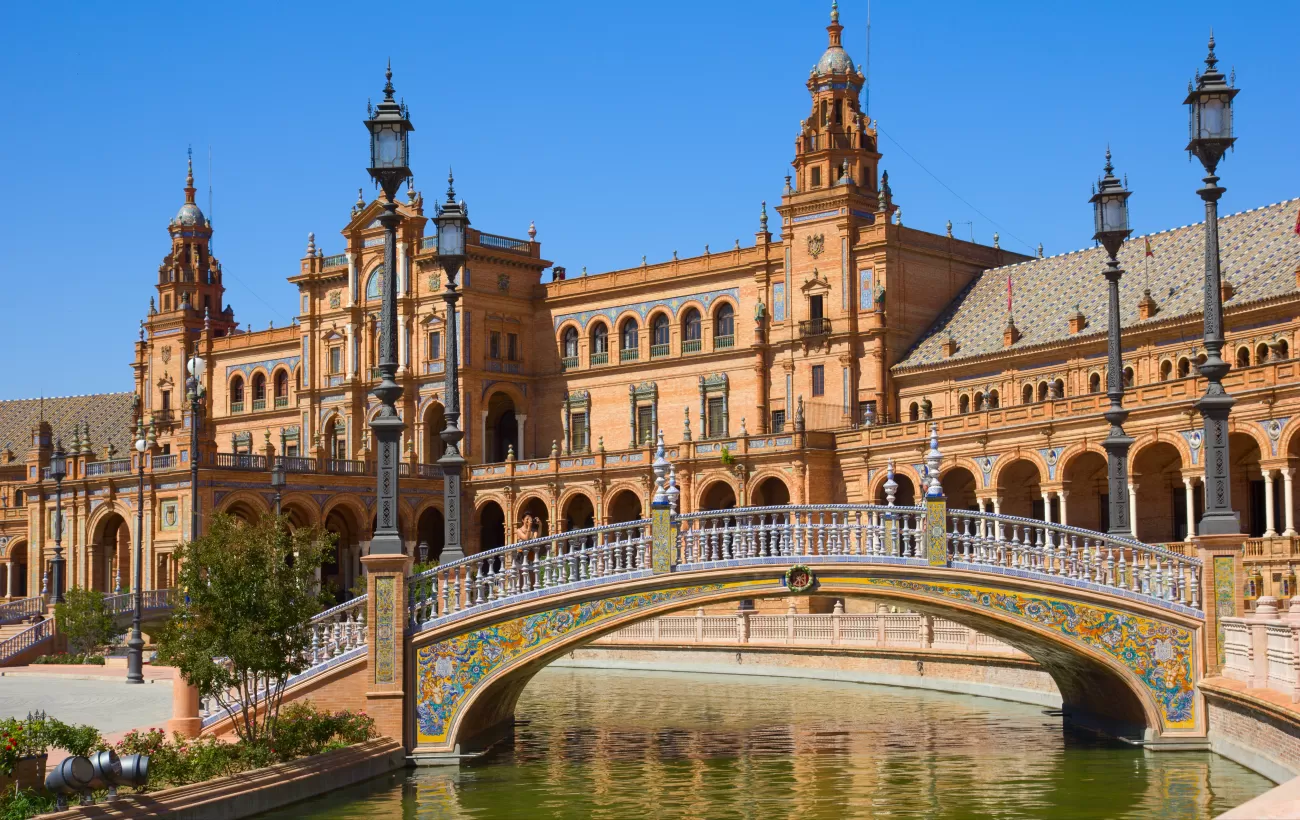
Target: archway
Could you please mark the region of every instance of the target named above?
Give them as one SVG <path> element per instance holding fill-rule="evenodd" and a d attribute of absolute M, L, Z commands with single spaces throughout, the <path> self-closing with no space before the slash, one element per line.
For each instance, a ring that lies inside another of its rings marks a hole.
<path fill-rule="evenodd" d="M 297 499 L 283 501 L 281 507 L 282 514 L 290 531 L 294 531 L 300 528 L 310 527 L 313 522 L 311 511 L 303 500 Z"/>
<path fill-rule="evenodd" d="M 431 402 L 425 409 L 423 419 L 423 437 L 422 464 L 435 464 L 441 457 L 445 448 L 440 435 L 445 426 L 445 411 L 443 405 L 438 402 Z"/>
<path fill-rule="evenodd" d="M 26 542 L 10 543 L 6 553 L 7 567 L 6 588 L 4 592 L 12 597 L 19 598 L 28 596 L 28 569 L 27 546 Z"/>
<path fill-rule="evenodd" d="M 716 480 L 705 488 L 701 496 L 700 511 L 722 510 L 733 509 L 738 505 L 734 489 L 730 482 L 725 480 Z"/>
<path fill-rule="evenodd" d="M 1136 505 L 1130 514 L 1137 538 L 1148 543 L 1165 543 L 1185 538 L 1186 507 L 1182 473 L 1181 456 L 1175 445 L 1165 442 L 1154 442 L 1135 452 L 1131 472 L 1131 481 L 1136 487 Z"/>
<path fill-rule="evenodd" d="M 429 507 L 421 513 L 417 523 L 416 551 L 415 556 L 416 560 L 431 563 L 437 563 L 445 544 L 445 521 L 442 511 L 434 507 Z"/>
<path fill-rule="evenodd" d="M 322 582 L 331 584 L 341 599 L 346 600 L 365 591 L 361 576 L 360 558 L 364 536 L 359 519 L 351 507 L 341 504 L 329 510 L 324 519 L 324 530 L 336 535 L 336 544 L 321 570 Z"/>
<path fill-rule="evenodd" d="M 617 492 L 610 501 L 607 523 L 625 523 L 642 520 L 643 514 L 641 501 L 639 497 L 634 491 L 625 489 Z"/>
<path fill-rule="evenodd" d="M 1108 471 L 1106 457 L 1093 451 L 1085 451 L 1073 457 L 1064 465 L 1062 471 L 1066 520 L 1070 525 L 1100 532 L 1107 532 L 1109 525 Z"/>
<path fill-rule="evenodd" d="M 479 551 L 485 551 L 504 546 L 506 542 L 505 535 L 505 515 L 500 505 L 494 501 L 487 501 L 480 509 L 478 515 L 479 543 Z"/>
<path fill-rule="evenodd" d="M 893 477 L 897 487 L 894 498 L 894 505 L 899 506 L 916 506 L 916 498 L 915 485 L 909 476 L 905 473 L 895 472 Z M 888 498 L 884 486 L 886 482 L 882 482 L 877 491 L 876 504 L 884 505 L 888 503 Z"/>
<path fill-rule="evenodd" d="M 940 481 L 949 507 L 953 509 L 972 510 L 979 510 L 976 495 L 976 481 L 974 476 L 968 468 L 957 466 L 941 474 Z"/>
<path fill-rule="evenodd" d="M 508 394 L 499 391 L 492 394 L 487 403 L 485 450 L 485 460 L 491 462 L 504 462 L 512 449 L 517 459 L 520 455 L 521 450 L 518 438 L 518 426 L 514 401 Z"/>
<path fill-rule="evenodd" d="M 544 536 L 550 534 L 548 506 L 541 498 L 534 496 L 516 507 L 516 526 L 515 541 Z"/>
<path fill-rule="evenodd" d="M 790 493 L 787 485 L 783 480 L 775 476 L 769 476 L 758 483 L 750 493 L 749 506 L 778 506 L 790 504 Z"/>
<path fill-rule="evenodd" d="M 1000 510 L 1001 514 L 1028 518 L 1044 519 L 1044 508 L 1042 499 L 1039 470 L 1036 464 L 1025 459 L 1016 459 L 1001 471 L 997 483 L 998 492 L 1001 499 Z"/>
<path fill-rule="evenodd" d="M 119 583 L 125 589 L 130 587 L 131 580 L 129 574 L 132 536 L 130 527 L 120 513 L 112 512 L 104 517 L 98 524 L 88 549 L 87 574 L 85 580 L 88 588 L 107 593 L 115 592 Z"/>
<path fill-rule="evenodd" d="M 1261 537 L 1266 529 L 1265 498 L 1265 488 L 1260 465 L 1261 451 L 1257 441 L 1252 435 L 1241 433 L 1232 433 L 1229 437 L 1229 453 L 1231 464 L 1231 489 L 1232 507 L 1240 514 L 1241 530 L 1253 537 Z M 1274 486 L 1275 497 L 1280 494 L 1280 488 Z M 1275 528 L 1278 519 L 1275 515 Z"/>
<path fill-rule="evenodd" d="M 582 493 L 575 493 L 564 504 L 561 515 L 563 526 L 563 531 L 570 531 L 588 528 L 595 526 L 595 507 L 590 497 Z"/>
<path fill-rule="evenodd" d="M 246 500 L 241 499 L 233 502 L 228 505 L 219 512 L 223 513 L 246 523 L 254 523 L 261 517 L 262 511 L 254 506 Z"/>

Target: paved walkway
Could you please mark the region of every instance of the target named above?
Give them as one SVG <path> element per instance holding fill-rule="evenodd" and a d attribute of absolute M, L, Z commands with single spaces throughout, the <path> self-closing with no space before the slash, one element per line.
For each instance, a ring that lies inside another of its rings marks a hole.
<path fill-rule="evenodd" d="M 146 682 L 143 686 L 125 684 L 125 668 L 86 666 L 35 666 L 8 668 L 0 672 L 0 717 L 25 717 L 29 711 L 43 710 L 49 715 L 69 723 L 95 725 L 105 736 L 134 728 L 162 727 L 171 714 L 172 702 L 171 669 L 145 666 Z"/>

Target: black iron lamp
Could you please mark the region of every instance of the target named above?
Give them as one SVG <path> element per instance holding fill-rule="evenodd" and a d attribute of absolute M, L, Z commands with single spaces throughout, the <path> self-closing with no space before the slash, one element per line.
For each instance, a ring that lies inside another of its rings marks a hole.
<path fill-rule="evenodd" d="M 453 175 L 449 171 L 446 201 L 439 206 L 434 221 L 437 228 L 439 260 L 445 275 L 443 296 L 447 324 L 445 428 L 439 434 L 445 446 L 444 453 L 438 460 L 444 475 L 444 547 L 440 557 L 441 564 L 464 558 L 461 536 L 461 481 L 466 461 L 458 447 L 464 432 L 459 428 L 460 406 L 458 371 L 459 359 L 459 335 L 456 305 L 461 295 L 458 289 L 457 277 L 466 259 L 465 242 L 469 220 L 466 204 L 456 200 Z"/>
<path fill-rule="evenodd" d="M 61 485 L 67 474 L 67 455 L 62 446 L 61 440 L 57 440 L 50 459 L 50 476 L 56 483 L 56 504 L 53 524 L 54 552 L 51 562 L 52 586 L 52 599 L 55 604 L 64 602 L 64 574 L 65 562 L 62 549 L 63 514 Z"/>
<path fill-rule="evenodd" d="M 1110 432 L 1102 444 L 1108 455 L 1108 486 L 1109 534 L 1131 538 L 1131 511 L 1129 507 L 1127 456 L 1134 439 L 1126 435 L 1122 426 L 1129 413 L 1123 407 L 1123 376 L 1119 284 L 1124 272 L 1119 266 L 1117 255 L 1123 243 L 1131 234 L 1127 201 L 1131 194 L 1115 175 L 1109 148 L 1106 153 L 1105 173 L 1090 200 L 1093 206 L 1095 227 L 1094 239 L 1102 243 L 1107 252 L 1108 262 L 1103 274 L 1107 281 L 1109 301 L 1107 390 L 1110 406 L 1103 415 L 1110 425 Z"/>

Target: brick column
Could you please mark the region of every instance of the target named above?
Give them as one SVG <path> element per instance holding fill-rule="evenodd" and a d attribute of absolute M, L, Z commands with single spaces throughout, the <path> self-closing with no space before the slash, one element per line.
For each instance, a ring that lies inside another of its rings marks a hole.
<path fill-rule="evenodd" d="M 199 737 L 202 726 L 202 720 L 200 716 L 200 699 L 198 689 L 176 673 L 172 683 L 173 689 L 173 716 L 167 721 L 166 730 L 168 734 L 178 733 L 187 738 Z"/>
<path fill-rule="evenodd" d="M 408 555 L 365 555 L 361 559 L 367 574 L 367 625 L 368 659 L 366 689 L 366 711 L 375 721 L 378 733 L 406 744 L 404 696 L 405 627 L 407 620 L 406 578 L 410 571 L 412 560 Z"/>
<path fill-rule="evenodd" d="M 1227 617 L 1241 617 L 1247 614 L 1242 590 L 1245 580 L 1243 561 L 1243 545 L 1246 537 L 1243 533 L 1222 535 L 1198 535 L 1191 539 L 1196 549 L 1196 555 L 1202 562 L 1200 588 L 1202 608 L 1206 615 L 1206 623 L 1203 639 L 1204 674 L 1209 675 L 1219 674 L 1223 666 L 1223 641 L 1221 619 Z"/>

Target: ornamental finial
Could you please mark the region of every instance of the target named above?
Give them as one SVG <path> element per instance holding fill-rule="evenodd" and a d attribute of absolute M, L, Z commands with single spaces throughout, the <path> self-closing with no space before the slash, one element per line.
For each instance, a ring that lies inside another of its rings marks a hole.
<path fill-rule="evenodd" d="M 1214 69 L 1217 63 L 1217 58 L 1215 52 L 1215 40 L 1212 27 L 1211 27 L 1208 43 L 1208 53 L 1205 61 L 1208 68 L 1212 70 Z"/>
<path fill-rule="evenodd" d="M 931 423 L 930 448 L 926 456 L 926 462 L 927 476 L 929 483 L 926 493 L 927 498 L 943 498 L 943 492 L 939 477 L 942 455 L 938 446 L 938 430 L 937 423 Z"/>
<path fill-rule="evenodd" d="M 670 465 L 669 472 L 668 487 L 666 492 L 671 512 L 676 515 L 679 509 L 680 491 L 676 478 L 675 465 Z"/>
<path fill-rule="evenodd" d="M 310 257 L 314 256 L 316 250 L 314 232 L 309 232 L 309 238 L 306 252 L 306 256 Z"/>
<path fill-rule="evenodd" d="M 454 176 L 452 168 L 449 165 L 447 197 L 447 203 L 451 204 L 455 204 Z"/>
<path fill-rule="evenodd" d="M 391 82 L 392 77 L 391 64 L 391 58 L 388 58 L 385 75 L 386 79 L 384 90 L 386 101 L 392 101 L 394 92 L 395 90 Z"/>
<path fill-rule="evenodd" d="M 760 232 L 766 233 L 768 229 L 768 214 L 766 208 L 766 203 L 764 200 L 761 205 L 760 220 Z"/>
<path fill-rule="evenodd" d="M 837 0 L 832 0 L 831 13 L 830 18 L 832 24 L 838 24 L 839 20 L 839 13 Z"/>
<path fill-rule="evenodd" d="M 537 230 L 534 221 L 530 220 L 530 224 L 527 232 L 529 237 L 530 241 L 534 241 L 537 234 Z"/>
<path fill-rule="evenodd" d="M 894 462 L 891 458 L 887 463 L 887 475 L 886 480 L 883 486 L 886 498 L 887 506 L 894 506 L 896 494 L 898 489 L 898 484 L 895 480 L 894 475 Z"/>

